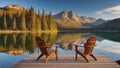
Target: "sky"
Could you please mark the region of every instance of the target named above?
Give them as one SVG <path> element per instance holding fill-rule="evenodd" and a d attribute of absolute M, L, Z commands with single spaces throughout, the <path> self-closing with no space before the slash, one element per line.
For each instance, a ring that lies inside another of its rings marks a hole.
<path fill-rule="evenodd" d="M 65 10 L 69 11 L 71 10 L 73 11 L 80 16 L 84 16 L 98 18 L 102 18 L 107 20 L 110 19 L 119 18 L 120 16 L 120 0 L 0 0 L 0 7 L 3 7 L 9 4 L 18 4 L 22 6 L 27 9 L 31 7 L 29 6 L 33 6 L 37 12 L 38 8 L 39 9 L 42 11 L 43 9 L 47 12 L 45 13 L 49 13 L 51 11 L 53 15 L 63 11 Z"/>

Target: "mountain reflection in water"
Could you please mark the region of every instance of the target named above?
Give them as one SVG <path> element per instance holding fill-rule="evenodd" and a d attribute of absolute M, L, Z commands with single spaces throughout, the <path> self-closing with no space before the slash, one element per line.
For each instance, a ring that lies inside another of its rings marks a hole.
<path fill-rule="evenodd" d="M 95 48 L 94 53 L 100 53 L 102 51 L 110 52 L 111 53 L 120 54 L 120 45 L 119 41 L 120 43 L 119 37 L 120 39 L 120 33 L 43 33 L 37 34 L 27 33 L 24 33 L 20 34 L 0 34 L 0 52 L 9 54 L 14 55 L 21 55 L 25 53 L 26 52 L 33 53 L 38 52 L 40 51 L 35 51 L 37 47 L 36 45 L 35 38 L 36 36 L 40 36 L 42 38 L 48 43 L 52 43 L 56 45 L 59 45 L 59 53 L 63 54 L 61 53 L 62 51 L 60 50 L 65 50 L 65 51 L 69 50 L 73 53 L 74 53 L 73 50 L 75 49 L 73 45 L 73 44 L 77 44 L 81 42 L 85 42 L 85 40 L 89 37 L 93 35 L 96 35 L 97 37 L 97 41 L 96 45 L 97 45 Z"/>

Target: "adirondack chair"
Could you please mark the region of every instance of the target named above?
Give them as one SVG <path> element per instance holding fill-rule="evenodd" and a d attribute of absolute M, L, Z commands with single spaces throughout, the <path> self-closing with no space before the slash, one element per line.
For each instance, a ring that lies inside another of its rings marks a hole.
<path fill-rule="evenodd" d="M 45 63 L 47 63 L 50 58 L 55 55 L 56 55 L 56 60 L 58 60 L 58 46 L 55 46 L 56 49 L 55 50 L 50 48 L 53 48 L 51 46 L 53 45 L 50 43 L 45 43 L 45 41 L 39 37 L 37 35 L 36 39 L 35 39 L 39 49 L 40 49 L 41 53 L 36 60 L 39 60 L 44 54 L 46 56 Z"/>
<path fill-rule="evenodd" d="M 91 36 L 89 39 L 87 39 L 86 43 L 84 43 L 84 46 L 82 46 L 82 47 L 84 47 L 83 49 L 78 49 L 78 45 L 75 45 L 76 56 L 75 56 L 75 60 L 77 60 L 77 56 L 78 56 L 78 54 L 81 55 L 86 60 L 87 63 L 89 63 L 88 59 L 87 58 L 88 55 L 91 56 L 95 61 L 97 61 L 96 57 L 92 54 L 92 51 L 93 51 L 96 42 L 96 36 Z M 81 47 L 81 46 L 80 47 Z"/>

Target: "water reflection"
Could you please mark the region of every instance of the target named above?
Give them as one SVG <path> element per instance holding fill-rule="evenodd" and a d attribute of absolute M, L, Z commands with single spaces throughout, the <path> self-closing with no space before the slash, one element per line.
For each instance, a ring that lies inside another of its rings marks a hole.
<path fill-rule="evenodd" d="M 54 42 L 60 45 L 60 48 L 67 50 L 71 50 L 75 49 L 73 45 L 73 44 L 78 43 L 86 39 L 87 38 L 83 37 L 85 35 L 90 33 L 59 33 L 59 36 L 58 34 L 56 41 Z"/>
<path fill-rule="evenodd" d="M 120 45 L 119 41 L 120 35 L 119 33 L 57 33 L 59 34 L 55 33 L 43 33 L 38 34 L 32 33 L 34 34 L 30 33 L 23 33 L 21 34 L 0 34 L 0 52 L 9 53 L 7 54 L 16 55 L 21 55 L 25 53 L 25 52 L 34 53 L 35 49 L 37 46 L 36 47 L 35 37 L 38 36 L 42 37 L 46 42 L 53 43 L 59 45 L 60 48 L 67 51 L 68 50 L 73 50 L 75 49 L 73 45 L 74 44 L 79 43 L 85 41 L 88 37 L 92 35 L 96 35 L 97 37 L 97 45 L 99 45 L 95 48 L 98 49 L 111 52 L 116 53 L 120 53 L 120 49 L 119 51 L 120 46 L 118 45 Z"/>
<path fill-rule="evenodd" d="M 120 42 L 120 38 L 119 40 L 120 36 L 120 32 L 106 32 L 102 33 L 93 33 L 96 35 L 104 38 L 105 39 L 112 40 L 113 41 Z"/>
<path fill-rule="evenodd" d="M 101 49 L 106 46 L 107 45 L 109 45 L 110 46 L 109 42 L 110 42 L 110 43 L 114 41 L 115 42 L 119 42 L 120 34 L 118 33 L 58 33 L 60 34 L 54 33 L 44 33 L 36 34 L 32 33 L 34 34 L 27 33 L 29 34 L 25 33 L 21 33 L 23 34 L 0 34 L 0 52 L 5 52 L 9 54 L 15 55 L 19 55 L 22 54 L 27 51 L 31 53 L 34 53 L 34 49 L 36 48 L 35 37 L 38 36 L 42 37 L 46 42 L 53 43 L 60 45 L 60 48 L 66 50 L 73 50 L 74 48 L 73 44 L 78 43 L 85 41 L 88 37 L 92 35 L 96 35 L 97 37 L 97 41 L 100 43 L 97 43 L 98 45 L 103 46 L 102 48 L 101 46 Z M 116 50 L 112 49 L 113 47 L 109 47 L 112 48 L 107 50 L 112 50 L 110 49 L 114 50 L 115 52 L 119 52 Z M 109 40 L 108 42 L 104 41 L 104 39 L 108 39 Z M 116 46 L 118 47 L 114 49 L 116 49 L 120 47 Z M 116 45 L 111 45 L 111 46 L 115 46 Z M 119 44 L 120 43 L 116 44 L 119 45 Z"/>
<path fill-rule="evenodd" d="M 12 55 L 18 55 L 23 54 L 28 51 L 28 52 L 33 53 L 34 53 L 34 50 L 36 47 L 35 37 L 38 36 L 42 37 L 46 42 L 48 42 L 53 43 L 55 40 L 57 34 L 56 33 L 42 34 L 31 34 L 24 33 L 20 34 L 0 34 L 0 52 L 4 52 Z"/>
<path fill-rule="evenodd" d="M 106 39 L 103 40 L 103 41 L 96 43 L 100 46 L 97 46 L 96 48 L 101 50 L 103 51 L 112 52 L 110 53 L 120 54 L 120 43 L 118 42 L 111 41 Z"/>
<path fill-rule="evenodd" d="M 92 35 L 96 35 L 97 37 L 97 41 L 96 45 L 97 45 L 95 48 L 94 53 L 104 53 L 111 58 L 115 60 L 116 60 L 120 59 L 119 57 L 120 55 L 120 33 L 57 33 L 59 34 L 55 33 L 42 33 L 38 34 L 32 33 L 24 33 L 20 34 L 0 34 L 0 55 L 1 59 L 0 63 L 0 67 L 4 67 L 5 66 L 6 68 L 10 68 L 16 63 L 17 63 L 25 57 L 29 55 L 31 53 L 33 53 L 40 52 L 36 45 L 35 38 L 37 36 L 38 36 L 44 39 L 46 41 L 44 42 L 53 43 L 59 45 L 59 51 L 57 51 L 61 54 L 75 54 L 74 48 L 73 44 L 77 44 L 78 43 L 83 42 L 89 37 Z M 5 58 L 7 57 L 7 59 L 12 60 L 7 63 L 3 63 L 5 59 L 7 61 Z"/>

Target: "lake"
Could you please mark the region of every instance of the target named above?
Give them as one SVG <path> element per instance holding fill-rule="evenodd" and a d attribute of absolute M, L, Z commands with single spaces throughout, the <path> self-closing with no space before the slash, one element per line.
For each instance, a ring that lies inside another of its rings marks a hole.
<path fill-rule="evenodd" d="M 99 53 L 103 53 L 107 55 L 109 57 L 115 61 L 118 60 L 120 60 L 120 33 L 118 32 L 111 32 L 97 33 L 93 32 L 95 33 L 72 33 L 68 32 L 70 33 L 42 33 L 38 34 L 32 33 L 22 33 L 6 34 L 0 34 L 0 68 L 12 68 L 13 65 L 16 64 L 24 58 L 31 54 L 32 53 L 40 53 L 40 52 L 36 45 L 35 38 L 37 36 L 38 36 L 42 37 L 45 41 L 49 43 L 53 43 L 53 45 L 59 45 L 58 53 L 61 54 L 74 54 L 75 56 L 75 47 L 73 45 L 74 43 L 78 43 L 79 42 L 84 41 L 88 38 L 93 35 L 96 35 L 97 36 L 97 40 L 96 45 L 97 45 L 94 50 L 93 52 L 94 54 Z"/>

